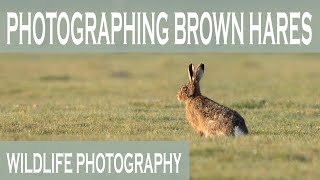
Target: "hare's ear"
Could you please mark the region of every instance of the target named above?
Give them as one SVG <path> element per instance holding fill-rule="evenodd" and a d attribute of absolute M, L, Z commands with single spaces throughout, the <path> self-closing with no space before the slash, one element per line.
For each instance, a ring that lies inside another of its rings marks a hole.
<path fill-rule="evenodd" d="M 195 69 L 193 64 L 191 64 L 193 63 L 189 64 L 188 70 L 188 74 L 189 80 L 191 83 L 194 79 L 194 69 Z"/>
<path fill-rule="evenodd" d="M 201 63 L 197 68 L 195 75 L 196 73 L 196 77 L 195 77 L 197 81 L 200 81 L 204 73 L 204 64 Z"/>

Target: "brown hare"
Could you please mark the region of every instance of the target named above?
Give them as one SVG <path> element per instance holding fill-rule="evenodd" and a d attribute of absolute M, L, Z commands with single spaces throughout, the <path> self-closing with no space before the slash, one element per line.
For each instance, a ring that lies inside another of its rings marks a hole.
<path fill-rule="evenodd" d="M 188 83 L 181 87 L 177 95 L 178 100 L 185 103 L 186 107 L 186 117 L 189 123 L 196 132 L 201 136 L 210 137 L 219 135 L 228 136 L 239 136 L 247 134 L 248 130 L 246 126 L 245 121 L 239 113 L 212 100 L 202 95 L 200 89 L 200 81 L 203 75 L 204 71 L 204 64 L 199 65 L 195 71 L 193 64 L 190 64 L 188 69 L 189 81 Z"/>

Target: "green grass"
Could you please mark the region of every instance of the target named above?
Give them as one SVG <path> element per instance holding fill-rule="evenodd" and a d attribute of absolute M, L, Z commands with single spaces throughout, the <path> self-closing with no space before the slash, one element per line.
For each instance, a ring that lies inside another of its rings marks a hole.
<path fill-rule="evenodd" d="M 0 140 L 176 140 L 184 140 L 190 143 L 191 179 L 320 179 L 320 54 L 263 55 L 253 54 L 93 54 L 64 55 L 43 54 L 0 54 Z M 203 94 L 238 111 L 246 120 L 251 135 L 240 138 L 217 137 L 212 139 L 199 138 L 185 120 L 184 106 L 177 101 L 176 94 L 180 86 L 187 82 L 187 66 L 191 61 L 197 64 L 201 62 L 206 63 L 205 72 L 201 85 Z"/>

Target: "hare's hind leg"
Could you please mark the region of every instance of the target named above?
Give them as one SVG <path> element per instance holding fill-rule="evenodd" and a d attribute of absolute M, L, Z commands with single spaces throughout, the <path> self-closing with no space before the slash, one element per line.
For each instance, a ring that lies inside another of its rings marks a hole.
<path fill-rule="evenodd" d="M 218 123 L 214 121 L 209 121 L 209 123 L 207 135 L 208 137 L 221 136 L 232 136 L 234 135 L 232 129 L 224 126 L 220 124 L 222 123 Z"/>

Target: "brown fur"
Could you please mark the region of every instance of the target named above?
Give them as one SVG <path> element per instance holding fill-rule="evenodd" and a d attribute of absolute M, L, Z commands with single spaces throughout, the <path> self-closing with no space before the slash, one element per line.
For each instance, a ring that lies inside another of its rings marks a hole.
<path fill-rule="evenodd" d="M 200 89 L 200 80 L 204 71 L 204 65 L 200 64 L 195 72 L 193 64 L 190 64 L 188 70 L 189 78 L 189 82 L 185 85 L 181 87 L 179 92 L 177 96 L 179 101 L 185 102 L 186 108 L 186 117 L 189 123 L 194 130 L 201 136 L 210 137 L 219 135 L 230 136 L 234 136 L 236 127 L 240 128 L 244 135 L 248 133 L 248 131 L 244 120 L 239 113 L 212 100 L 202 95 Z"/>

